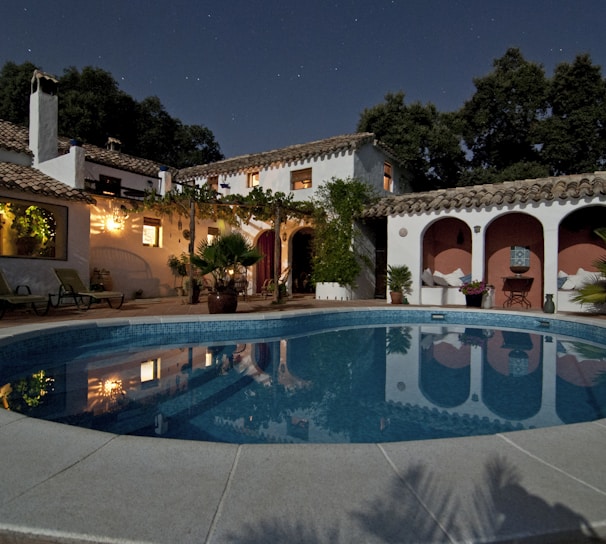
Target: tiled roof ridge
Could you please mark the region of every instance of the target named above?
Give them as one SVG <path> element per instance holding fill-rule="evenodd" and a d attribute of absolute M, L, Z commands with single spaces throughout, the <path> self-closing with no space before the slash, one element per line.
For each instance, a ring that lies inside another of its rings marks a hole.
<path fill-rule="evenodd" d="M 72 187 L 53 178 L 32 167 L 9 162 L 0 162 L 0 188 L 21 191 L 28 193 L 56 198 L 64 200 L 85 202 L 91 204 L 95 204 L 96 200 L 85 191 Z"/>
<path fill-rule="evenodd" d="M 91 144 L 82 144 L 86 157 L 88 161 L 156 178 L 162 164 L 155 161 L 126 154 L 120 151 L 110 150 Z M 0 119 L 0 148 L 33 155 L 29 145 L 29 128 L 24 126 Z M 57 143 L 58 153 L 63 154 L 69 152 L 70 138 L 60 136 Z M 169 168 L 175 175 L 178 169 Z"/>
<path fill-rule="evenodd" d="M 32 151 L 29 147 L 29 131 L 27 127 L 0 119 L 0 148 L 25 154 L 32 155 Z"/>
<path fill-rule="evenodd" d="M 335 136 L 301 144 L 296 144 L 268 151 L 242 155 L 203 165 L 194 166 L 180 170 L 177 177 L 181 181 L 187 181 L 199 176 L 208 176 L 241 172 L 254 168 L 265 168 L 279 163 L 294 162 L 320 155 L 330 154 L 347 149 L 357 149 L 362 145 L 370 141 L 376 141 L 373 133 L 364 132 Z M 386 146 L 380 145 L 384 150 L 393 154 Z"/>
<path fill-rule="evenodd" d="M 367 218 L 418 213 L 433 212 L 448 209 L 477 208 L 559 200 L 568 200 L 601 195 L 606 196 L 606 172 L 599 172 L 509 181 L 498 183 L 452 188 L 384 197 L 380 201 L 363 212 L 361 216 Z"/>

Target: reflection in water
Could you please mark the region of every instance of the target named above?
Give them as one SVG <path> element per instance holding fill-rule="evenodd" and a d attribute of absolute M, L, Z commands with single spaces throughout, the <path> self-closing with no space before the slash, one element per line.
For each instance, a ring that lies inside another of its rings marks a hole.
<path fill-rule="evenodd" d="M 345 329 L 278 340 L 132 348 L 90 352 L 61 361 L 61 353 L 38 357 L 30 368 L 0 376 L 0 395 L 3 407 L 36 417 L 119 433 L 241 443 L 290 442 L 382 442 L 486 434 L 604 418 L 606 407 L 606 349 L 601 347 L 546 335 L 455 326 L 420 325 Z"/>

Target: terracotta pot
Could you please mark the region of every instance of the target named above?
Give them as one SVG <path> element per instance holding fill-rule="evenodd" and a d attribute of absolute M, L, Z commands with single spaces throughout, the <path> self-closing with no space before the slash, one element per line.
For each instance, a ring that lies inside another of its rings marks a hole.
<path fill-rule="evenodd" d="M 391 300 L 391 304 L 402 304 L 403 302 L 403 293 L 398 291 L 391 291 L 390 294 Z"/>
<path fill-rule="evenodd" d="M 225 313 L 235 313 L 237 308 L 238 301 L 238 297 L 237 293 L 229 291 L 224 291 L 220 292 L 215 292 L 208 295 L 208 308 L 210 314 Z"/>

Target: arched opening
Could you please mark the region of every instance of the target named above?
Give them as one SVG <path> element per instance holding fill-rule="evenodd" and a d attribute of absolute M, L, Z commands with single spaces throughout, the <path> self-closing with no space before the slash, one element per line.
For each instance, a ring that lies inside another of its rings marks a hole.
<path fill-rule="evenodd" d="M 558 238 L 558 270 L 561 278 L 579 274 L 579 269 L 588 272 L 594 272 L 598 270 L 592 264 L 604 256 L 604 243 L 594 232 L 597 228 L 606 227 L 606 206 L 598 206 L 585 207 L 575 210 L 562 219 L 559 227 Z M 573 284 L 569 282 L 569 288 L 574 289 Z M 565 286 L 565 281 L 559 287 L 561 288 Z"/>
<path fill-rule="evenodd" d="M 507 299 L 508 295 L 504 290 L 506 278 L 516 275 L 511 269 L 512 263 L 512 247 L 520 247 L 527 249 L 529 258 L 528 269 L 523 275 L 533 279 L 531 287 L 526 296 L 531 307 L 537 308 L 542 306 L 543 265 L 544 255 L 543 229 L 539 221 L 530 215 L 523 213 L 509 213 L 495 219 L 486 229 L 486 250 L 485 275 L 487 282 L 495 287 L 495 306 L 502 306 Z"/>
<path fill-rule="evenodd" d="M 428 228 L 423 237 L 423 270 L 428 268 L 433 272 L 438 271 L 446 275 L 460 269 L 464 275 L 471 273 L 471 262 L 472 240 L 470 228 L 462 221 L 455 218 L 445 218 L 436 221 Z"/>
<path fill-rule="evenodd" d="M 292 289 L 293 293 L 311 293 L 315 291 L 311 281 L 312 263 L 313 229 L 307 227 L 296 231 L 292 237 L 292 256 L 291 260 L 292 276 Z"/>

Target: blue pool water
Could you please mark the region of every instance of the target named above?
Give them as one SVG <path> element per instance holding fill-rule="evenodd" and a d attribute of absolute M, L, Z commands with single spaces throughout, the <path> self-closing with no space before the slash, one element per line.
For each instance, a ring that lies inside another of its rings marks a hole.
<path fill-rule="evenodd" d="M 4 406 L 31 416 L 115 433 L 239 443 L 358 443 L 414 440 L 487 434 L 588 421 L 606 417 L 606 336 L 604 328 L 549 318 L 478 312 L 430 312 L 422 310 L 360 310 L 280 315 L 259 319 L 198 320 L 128 323 L 108 321 L 44 331 L 0 341 L 0 395 Z"/>

